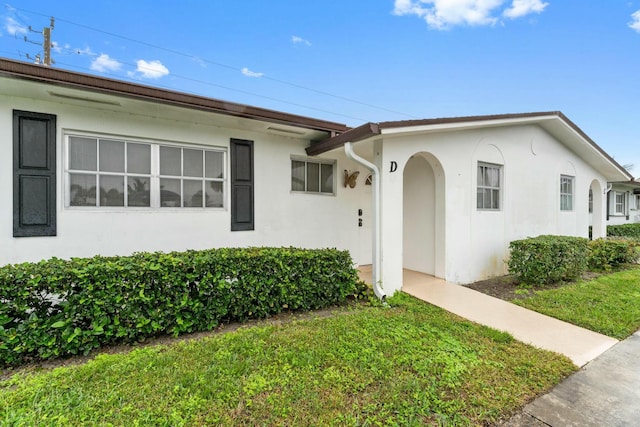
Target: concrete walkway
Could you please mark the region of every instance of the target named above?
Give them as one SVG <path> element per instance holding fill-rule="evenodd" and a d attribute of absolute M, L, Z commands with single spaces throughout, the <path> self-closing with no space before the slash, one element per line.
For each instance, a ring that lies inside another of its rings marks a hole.
<path fill-rule="evenodd" d="M 600 427 L 604 426 L 615 427 L 640 426 L 640 420 L 640 336 L 640 331 L 619 343 L 558 385 L 549 392 L 530 403 L 519 413 L 501 426 L 505 427 Z"/>
<path fill-rule="evenodd" d="M 532 311 L 459 285 L 455 285 L 429 275 L 405 269 L 403 277 L 403 291 L 418 298 L 472 321 L 500 330 L 508 332 L 518 340 L 538 347 L 565 355 L 571 359 L 580 368 L 619 342 L 614 339 Z M 370 279 L 370 272 L 365 266 L 360 273 L 363 280 Z"/>

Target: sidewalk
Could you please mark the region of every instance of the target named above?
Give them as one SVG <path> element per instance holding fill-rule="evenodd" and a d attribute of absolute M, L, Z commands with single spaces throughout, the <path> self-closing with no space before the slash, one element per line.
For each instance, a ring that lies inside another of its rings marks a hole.
<path fill-rule="evenodd" d="M 540 427 L 544 426 L 561 427 L 623 427 L 640 425 L 640 331 L 619 343 L 558 385 L 549 392 L 530 403 L 518 414 L 501 426 L 505 427 Z"/>

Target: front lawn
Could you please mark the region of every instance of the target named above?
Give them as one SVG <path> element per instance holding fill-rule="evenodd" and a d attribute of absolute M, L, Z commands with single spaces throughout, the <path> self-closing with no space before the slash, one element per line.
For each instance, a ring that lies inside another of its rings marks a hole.
<path fill-rule="evenodd" d="M 513 301 L 515 304 L 618 339 L 624 339 L 640 328 L 640 267 L 633 268 L 602 276 L 590 281 L 582 281 L 555 289 L 536 291 L 529 297 Z"/>
<path fill-rule="evenodd" d="M 126 354 L 99 356 L 86 364 L 41 372 L 25 372 L 0 383 L 0 417 L 3 425 L 224 425 L 472 425 L 485 425 L 506 418 L 535 396 L 551 387 L 576 369 L 567 358 L 517 342 L 510 335 L 471 323 L 404 294 L 391 299 L 392 308 L 360 307 L 339 311 L 329 318 L 312 318 L 284 324 L 243 328 L 238 331 L 170 345 L 141 348 Z"/>

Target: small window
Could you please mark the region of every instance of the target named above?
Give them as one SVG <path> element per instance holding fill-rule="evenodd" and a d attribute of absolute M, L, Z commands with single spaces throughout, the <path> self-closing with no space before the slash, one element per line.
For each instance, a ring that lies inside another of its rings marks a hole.
<path fill-rule="evenodd" d="M 479 163 L 477 171 L 477 210 L 500 210 L 501 186 L 501 166 L 483 163 Z"/>
<path fill-rule="evenodd" d="M 331 162 L 323 162 L 307 160 L 291 160 L 291 191 L 296 192 L 318 193 L 325 194 L 334 194 L 334 169 L 335 163 Z"/>
<path fill-rule="evenodd" d="M 615 192 L 615 199 L 614 214 L 617 215 L 626 215 L 626 193 L 622 192 Z"/>
<path fill-rule="evenodd" d="M 561 211 L 572 211 L 573 209 L 574 180 L 574 177 L 570 176 L 561 175 L 560 184 L 560 207 Z"/>
<path fill-rule="evenodd" d="M 588 208 L 588 212 L 591 213 L 593 212 L 593 193 L 592 189 L 589 189 L 589 195 Z"/>

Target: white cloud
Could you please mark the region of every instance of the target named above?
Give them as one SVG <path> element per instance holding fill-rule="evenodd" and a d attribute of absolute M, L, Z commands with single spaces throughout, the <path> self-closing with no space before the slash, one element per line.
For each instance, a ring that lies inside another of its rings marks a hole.
<path fill-rule="evenodd" d="M 549 4 L 540 0 L 513 0 L 511 7 L 507 9 L 503 12 L 503 15 L 508 18 L 515 19 L 533 13 L 542 13 Z"/>
<path fill-rule="evenodd" d="M 629 27 L 636 31 L 640 33 L 640 10 L 638 10 L 631 15 L 633 21 L 629 23 Z"/>
<path fill-rule="evenodd" d="M 131 77 L 140 76 L 141 78 L 156 79 L 160 78 L 169 74 L 169 70 L 158 60 L 149 61 L 141 60 L 136 61 L 137 68 L 135 73 L 128 73 Z"/>
<path fill-rule="evenodd" d="M 295 35 L 293 37 L 292 35 L 292 40 L 293 44 L 303 44 L 309 46 L 311 46 L 311 43 L 307 40 Z"/>
<path fill-rule="evenodd" d="M 245 67 L 241 69 L 241 71 L 244 76 L 258 78 L 263 76 L 264 74 L 265 73 L 256 72 L 252 71 Z"/>
<path fill-rule="evenodd" d="M 511 18 L 517 18 L 533 13 L 541 13 L 548 4 L 538 0 L 514 0 L 508 8 L 504 8 L 505 0 L 395 0 L 393 14 L 398 15 L 415 15 L 425 20 L 430 28 L 441 30 L 450 28 L 454 26 L 467 25 L 473 26 L 486 25 L 494 25 L 500 21 L 500 16 Z"/>
<path fill-rule="evenodd" d="M 8 34 L 16 36 L 22 34 L 27 34 L 28 30 L 27 27 L 24 26 L 20 24 L 14 19 L 11 17 L 7 17 L 5 20 L 5 28 Z"/>
<path fill-rule="evenodd" d="M 106 54 L 102 54 L 92 61 L 90 68 L 95 71 L 101 72 L 112 71 L 116 71 L 120 69 L 122 65 L 120 62 L 111 58 Z"/>

